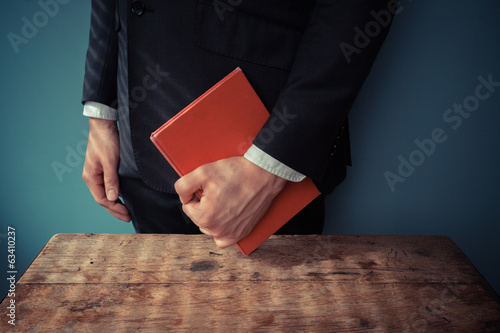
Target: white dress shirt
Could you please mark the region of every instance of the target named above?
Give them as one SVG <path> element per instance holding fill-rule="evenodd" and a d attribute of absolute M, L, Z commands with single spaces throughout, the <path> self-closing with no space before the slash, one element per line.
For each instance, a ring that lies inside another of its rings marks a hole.
<path fill-rule="evenodd" d="M 252 145 L 244 155 L 246 159 L 267 171 L 275 175 L 290 181 L 297 182 L 304 180 L 305 176 L 282 163 L 266 153 L 254 145 Z M 83 113 L 85 116 L 115 121 L 118 121 L 118 114 L 117 110 L 103 104 L 91 101 L 87 101 L 84 105 Z"/>

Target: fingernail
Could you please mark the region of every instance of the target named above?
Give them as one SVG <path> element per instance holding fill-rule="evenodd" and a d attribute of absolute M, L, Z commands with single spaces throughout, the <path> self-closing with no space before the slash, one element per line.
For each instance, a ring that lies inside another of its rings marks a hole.
<path fill-rule="evenodd" d="M 107 199 L 110 201 L 116 201 L 118 197 L 117 198 L 117 194 L 115 190 L 113 189 L 112 189 L 108 191 L 107 195 Z"/>

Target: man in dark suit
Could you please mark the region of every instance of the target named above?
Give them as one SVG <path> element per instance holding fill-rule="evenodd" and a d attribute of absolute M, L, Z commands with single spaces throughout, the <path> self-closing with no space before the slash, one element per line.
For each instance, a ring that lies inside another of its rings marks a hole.
<path fill-rule="evenodd" d="M 131 217 L 137 232 L 195 233 L 200 231 L 213 237 L 220 248 L 230 246 L 250 232 L 287 181 L 300 181 L 307 175 L 314 180 L 323 194 L 281 229 L 280 233 L 321 233 L 324 221 L 324 195 L 330 193 L 345 177 L 345 170 L 350 161 L 347 115 L 366 77 L 385 38 L 398 3 L 391 0 L 210 0 L 157 1 L 153 0 L 93 0 L 92 17 L 83 94 L 84 114 L 90 117 L 89 139 L 83 177 L 96 201 L 117 218 L 128 221 Z M 269 119 L 244 157 L 234 157 L 207 164 L 180 179 L 149 140 L 150 134 L 236 67 L 241 68 L 270 113 Z M 204 189 L 201 201 L 193 200 L 193 195 L 199 189 Z M 117 198 L 120 193 L 126 205 Z"/>

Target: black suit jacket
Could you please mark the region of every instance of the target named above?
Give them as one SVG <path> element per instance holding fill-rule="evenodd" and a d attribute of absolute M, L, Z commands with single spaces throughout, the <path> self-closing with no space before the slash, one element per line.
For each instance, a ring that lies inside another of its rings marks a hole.
<path fill-rule="evenodd" d="M 344 179 L 346 165 L 350 163 L 347 115 L 371 67 L 387 33 L 388 26 L 370 32 L 369 42 L 360 46 L 356 28 L 364 32 L 368 22 L 376 22 L 374 13 L 388 9 L 388 0 L 243 0 L 239 1 L 177 0 L 166 1 L 154 0 L 93 0 L 91 32 L 87 57 L 83 101 L 95 101 L 109 105 L 124 98 L 116 95 L 117 63 L 117 31 L 127 23 L 128 80 L 130 107 L 130 126 L 135 158 L 142 179 L 150 186 L 161 191 L 173 191 L 173 184 L 178 177 L 149 139 L 151 133 L 235 68 L 241 68 L 271 114 L 270 118 L 254 142 L 261 149 L 290 167 L 312 178 L 323 192 L 329 192 Z M 153 89 L 143 89 L 152 68 L 161 71 L 164 79 Z M 346 58 L 346 46 L 355 47 L 357 51 Z"/>

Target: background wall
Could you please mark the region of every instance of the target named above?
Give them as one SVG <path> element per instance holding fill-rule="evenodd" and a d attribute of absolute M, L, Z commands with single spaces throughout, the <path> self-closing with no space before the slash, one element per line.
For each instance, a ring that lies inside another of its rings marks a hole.
<path fill-rule="evenodd" d="M 498 146 L 500 142 L 500 87 L 492 86 L 488 98 L 474 99 L 480 77 L 500 82 L 500 3 L 495 0 L 457 0 L 453 1 L 401 0 L 401 6 L 387 40 L 367 81 L 352 111 L 351 124 L 353 167 L 349 169 L 348 179 L 328 198 L 327 226 L 324 233 L 341 234 L 437 234 L 450 236 L 497 291 L 500 291 L 500 269 L 498 264 L 500 224 L 500 156 Z M 85 54 L 88 40 L 90 1 L 60 0 L 61 5 L 43 8 L 40 4 L 54 1 L 11 1 L 5 1 L 0 15 L 0 56 L 1 80 L 0 183 L 0 297 L 7 292 L 7 226 L 16 228 L 16 266 L 18 278 L 52 236 L 57 233 L 133 233 L 132 226 L 115 219 L 95 203 L 81 178 L 88 126 L 80 104 Z M 475 110 L 462 119 L 459 127 L 457 118 L 443 119 L 453 104 L 464 104 Z M 441 129 L 440 142 L 433 149 L 427 140 L 436 129 Z M 427 143 L 427 151 L 419 153 L 414 139 Z M 412 168 L 399 167 L 401 158 L 419 165 Z"/>

